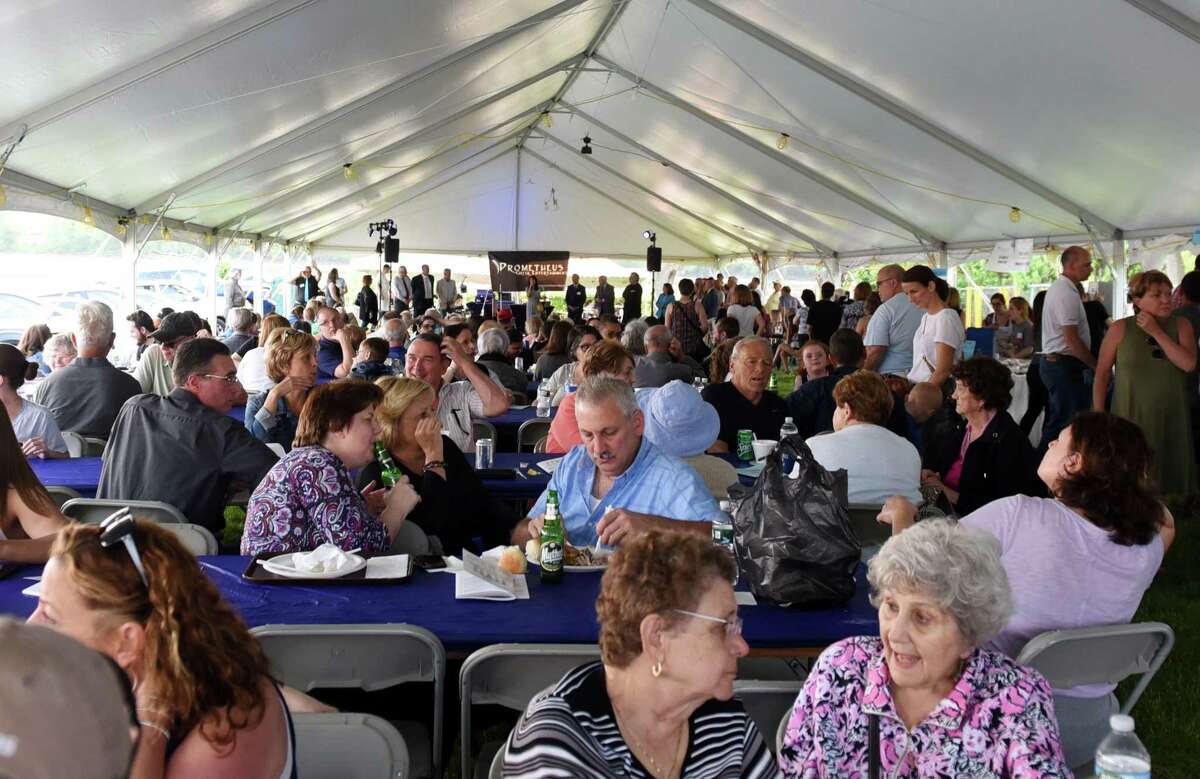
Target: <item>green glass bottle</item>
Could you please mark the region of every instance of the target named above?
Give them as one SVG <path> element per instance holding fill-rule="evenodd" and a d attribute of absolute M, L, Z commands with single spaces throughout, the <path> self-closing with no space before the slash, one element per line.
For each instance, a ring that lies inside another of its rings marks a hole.
<path fill-rule="evenodd" d="M 541 547 L 539 565 L 541 582 L 549 584 L 561 582 L 563 578 L 564 532 L 558 504 L 558 498 L 555 490 L 549 490 L 540 542 Z"/>
<path fill-rule="evenodd" d="M 399 481 L 403 474 L 395 463 L 389 451 L 383 443 L 378 441 L 374 444 L 377 461 L 379 462 L 381 470 L 381 480 L 386 488 L 391 488 Z"/>

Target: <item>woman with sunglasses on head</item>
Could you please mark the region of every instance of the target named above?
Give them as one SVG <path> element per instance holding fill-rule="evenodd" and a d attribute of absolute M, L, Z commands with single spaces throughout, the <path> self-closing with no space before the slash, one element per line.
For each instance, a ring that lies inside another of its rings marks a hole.
<path fill-rule="evenodd" d="M 1142 429 L 1156 455 L 1152 473 L 1163 494 L 1189 497 L 1198 491 L 1188 393 L 1188 378 L 1197 366 L 1197 336 L 1188 318 L 1171 317 L 1172 283 L 1161 271 L 1146 271 L 1135 275 L 1129 281 L 1129 296 L 1134 308 L 1134 315 L 1114 322 L 1102 341 L 1093 386 L 1093 410 L 1104 411 L 1114 366 L 1118 367 L 1112 395 L 1112 413 L 1132 421 Z"/>
<path fill-rule="evenodd" d="M 261 648 L 176 536 L 156 525 L 125 518 L 103 526 L 71 524 L 59 533 L 43 574 L 39 604 L 29 621 L 50 627 L 108 655 L 127 673 L 133 686 L 141 732 L 130 778 L 237 776 L 242 779 L 283 779 L 296 776 L 294 733 L 282 692 L 268 676 L 268 664 Z"/>
<path fill-rule="evenodd" d="M 317 352 L 317 341 L 311 336 L 292 329 L 285 329 L 267 347 L 265 364 L 267 375 L 274 384 L 268 391 L 253 394 L 247 399 L 244 424 L 254 437 L 266 443 L 275 443 L 290 451 L 298 427 L 300 412 L 309 393 L 315 385 L 318 371 Z"/>
<path fill-rule="evenodd" d="M 32 563 L 45 562 L 55 534 L 67 521 L 30 467 L 6 415 L 0 413 L 0 485 L 4 490 L 3 501 L 0 505 L 0 561 Z"/>
<path fill-rule="evenodd" d="M 735 566 L 729 555 L 703 538 L 678 532 L 651 531 L 623 543 L 605 572 L 596 606 L 601 659 L 568 672 L 556 686 L 534 697 L 509 737 L 503 757 L 504 777 L 552 777 L 615 776 L 663 779 L 692 776 L 777 777 L 778 768 L 754 723 L 738 701 L 732 699 L 738 659 L 748 653 L 731 584 Z"/>

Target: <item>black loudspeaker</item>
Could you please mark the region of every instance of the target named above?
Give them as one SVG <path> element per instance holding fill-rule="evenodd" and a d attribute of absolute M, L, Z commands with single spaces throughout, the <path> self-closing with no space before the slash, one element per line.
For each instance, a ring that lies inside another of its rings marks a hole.
<path fill-rule="evenodd" d="M 390 263 L 398 263 L 399 257 L 399 242 L 397 238 L 389 237 L 384 239 L 384 254 L 385 262 Z"/>
<path fill-rule="evenodd" d="M 660 272 L 662 263 L 662 251 L 660 247 L 655 246 L 651 246 L 647 248 L 646 264 L 646 268 L 648 272 Z"/>

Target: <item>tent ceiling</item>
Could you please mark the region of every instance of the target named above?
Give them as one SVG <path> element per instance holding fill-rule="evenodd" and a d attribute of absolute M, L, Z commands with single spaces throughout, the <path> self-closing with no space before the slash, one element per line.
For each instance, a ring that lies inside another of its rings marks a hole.
<path fill-rule="evenodd" d="M 1190 225 L 1200 191 L 1196 72 L 1200 59 L 1200 0 L 1074 0 L 996 4 L 935 0 L 460 0 L 275 0 L 133 0 L 110 9 L 85 0 L 49 0 L 0 13 L 9 35 L 0 56 L 3 136 L 25 123 L 30 131 L 10 157 L 5 183 L 18 187 L 27 175 L 62 191 L 86 182 L 85 196 L 144 213 L 176 194 L 169 216 L 203 226 L 333 245 L 365 246 L 365 222 L 389 215 L 406 225 L 402 243 L 412 249 L 566 248 L 583 253 L 631 254 L 644 250 L 640 229 L 653 225 L 668 256 L 769 253 L 813 256 L 1025 237 Z M 550 185 L 561 195 L 558 210 L 544 207 Z M 594 156 L 578 154 L 583 135 L 592 137 Z M 552 126 L 537 120 L 552 105 Z"/>

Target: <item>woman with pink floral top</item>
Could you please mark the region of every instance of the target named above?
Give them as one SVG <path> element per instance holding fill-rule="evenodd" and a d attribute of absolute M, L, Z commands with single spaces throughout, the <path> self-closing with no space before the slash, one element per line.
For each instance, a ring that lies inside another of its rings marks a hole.
<path fill-rule="evenodd" d="M 898 779 L 979 776 L 1017 779 L 1072 776 L 1062 754 L 1050 687 L 1040 673 L 1017 664 L 1003 654 L 981 647 L 1005 628 L 1014 605 L 995 539 L 944 520 L 927 520 L 888 541 L 869 565 L 868 577 L 880 618 L 880 637 L 847 638 L 825 650 L 805 682 L 789 721 L 778 762 L 784 777 L 804 779 L 823 777 L 869 777 L 873 751 L 880 776 Z M 872 732 L 877 732 L 877 750 L 871 750 Z"/>

